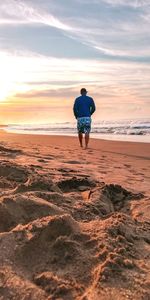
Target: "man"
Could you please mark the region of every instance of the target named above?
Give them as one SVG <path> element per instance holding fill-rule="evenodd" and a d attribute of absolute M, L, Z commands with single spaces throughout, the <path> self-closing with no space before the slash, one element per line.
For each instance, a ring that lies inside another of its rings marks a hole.
<path fill-rule="evenodd" d="M 80 92 L 81 94 L 82 95 L 77 98 L 76 97 L 73 108 L 74 114 L 77 120 L 78 137 L 79 137 L 80 146 L 83 147 L 83 134 L 85 134 L 85 149 L 89 148 L 88 147 L 89 140 L 89 136 L 91 129 L 91 116 L 95 111 L 96 110 L 94 101 L 93 100 L 91 97 L 87 96 L 87 92 L 85 88 L 82 88 Z"/>

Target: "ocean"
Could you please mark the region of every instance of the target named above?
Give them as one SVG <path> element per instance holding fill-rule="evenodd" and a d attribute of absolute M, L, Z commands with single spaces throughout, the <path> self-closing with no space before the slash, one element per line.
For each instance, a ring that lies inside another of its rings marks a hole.
<path fill-rule="evenodd" d="M 150 143 L 150 119 L 138 119 L 134 120 L 107 121 L 105 120 L 92 123 L 91 138 L 105 139 L 110 140 L 130 141 L 143 142 Z M 76 122 L 64 122 L 66 123 L 32 124 L 20 124 L 22 125 L 15 124 L 11 124 L 5 127 L 5 131 L 15 133 L 31 134 L 54 135 L 58 135 L 77 136 Z"/>

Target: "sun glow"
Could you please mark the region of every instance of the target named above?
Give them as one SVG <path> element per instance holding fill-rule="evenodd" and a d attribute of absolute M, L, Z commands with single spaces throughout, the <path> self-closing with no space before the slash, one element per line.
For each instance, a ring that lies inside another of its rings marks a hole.
<path fill-rule="evenodd" d="M 12 82 L 6 79 L 6 80 L 0 78 L 0 102 L 7 101 L 8 97 L 12 94 L 12 89 L 13 91 L 14 87 Z"/>
<path fill-rule="evenodd" d="M 23 71 L 20 64 L 19 63 L 16 56 L 12 56 L 7 54 L 8 53 L 0 53 L 0 102 L 7 101 L 8 98 L 12 96 L 18 92 L 25 92 L 29 90 L 29 86 L 28 86 L 22 82 L 22 75 Z"/>
<path fill-rule="evenodd" d="M 14 77 L 15 70 L 12 59 L 10 59 L 10 57 L 4 53 L 0 53 L 0 101 L 4 101 L 8 99 L 7 98 L 11 93 L 14 88 Z"/>

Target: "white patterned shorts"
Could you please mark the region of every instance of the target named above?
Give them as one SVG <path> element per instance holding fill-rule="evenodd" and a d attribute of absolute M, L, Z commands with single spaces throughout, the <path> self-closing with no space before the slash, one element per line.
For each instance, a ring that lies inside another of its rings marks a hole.
<path fill-rule="evenodd" d="M 82 118 L 77 118 L 77 128 L 79 133 L 90 133 L 91 129 L 91 117 L 80 117 Z"/>

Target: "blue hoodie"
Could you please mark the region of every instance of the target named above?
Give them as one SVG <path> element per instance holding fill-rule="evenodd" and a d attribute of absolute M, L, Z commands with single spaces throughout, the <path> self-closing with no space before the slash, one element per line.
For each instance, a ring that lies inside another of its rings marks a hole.
<path fill-rule="evenodd" d="M 94 112 L 96 109 L 94 101 L 92 98 L 86 95 L 82 95 L 75 99 L 75 100 L 73 108 L 74 114 L 76 118 L 86 117 L 90 117 Z"/>

